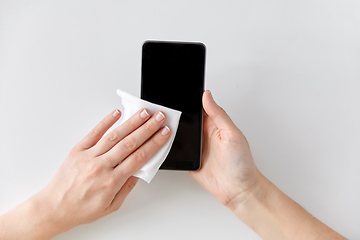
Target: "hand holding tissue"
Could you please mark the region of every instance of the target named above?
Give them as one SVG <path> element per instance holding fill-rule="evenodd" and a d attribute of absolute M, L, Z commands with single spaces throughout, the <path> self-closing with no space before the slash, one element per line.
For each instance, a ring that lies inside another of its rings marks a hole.
<path fill-rule="evenodd" d="M 121 110 L 122 114 L 120 121 L 120 125 L 128 119 L 140 109 L 142 108 L 146 108 L 152 113 L 159 111 L 163 111 L 166 115 L 166 120 L 164 125 L 168 126 L 171 130 L 171 134 L 169 140 L 161 148 L 133 175 L 144 180 L 149 183 L 153 178 L 166 158 L 169 153 L 175 137 L 179 123 L 181 112 L 176 110 L 172 109 L 143 100 L 119 89 L 116 92 L 121 99 L 122 105 L 118 108 Z"/>

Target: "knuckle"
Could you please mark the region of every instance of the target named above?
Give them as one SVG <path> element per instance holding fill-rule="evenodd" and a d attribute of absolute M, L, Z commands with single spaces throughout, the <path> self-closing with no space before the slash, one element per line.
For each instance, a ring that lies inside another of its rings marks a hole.
<path fill-rule="evenodd" d="M 126 181 L 126 184 L 131 190 L 134 189 L 134 188 L 136 184 L 134 181 Z"/>
<path fill-rule="evenodd" d="M 127 138 L 126 138 L 122 140 L 121 143 L 122 147 L 126 150 L 130 150 L 134 149 L 135 145 L 135 143 L 131 140 Z"/>
<path fill-rule="evenodd" d="M 90 137 L 97 137 L 99 133 L 98 132 L 96 129 L 92 129 L 89 134 Z"/>
<path fill-rule="evenodd" d="M 225 115 L 227 115 L 227 112 L 225 110 L 225 108 L 224 110 L 221 106 L 220 109 L 220 114 Z"/>
<path fill-rule="evenodd" d="M 136 122 L 134 120 L 130 119 L 129 120 L 129 124 L 130 126 L 135 127 L 136 126 Z"/>
<path fill-rule="evenodd" d="M 120 174 L 118 175 L 123 176 L 127 175 L 132 172 L 131 166 L 127 165 L 123 165 L 121 168 L 120 172 L 119 172 Z"/>
<path fill-rule="evenodd" d="M 145 129 L 149 132 L 153 132 L 153 128 L 149 123 L 145 123 L 144 126 Z"/>
<path fill-rule="evenodd" d="M 108 122 L 107 118 L 105 118 L 101 120 L 101 123 L 106 126 L 110 123 Z"/>
<path fill-rule="evenodd" d="M 214 117 L 214 120 L 218 118 L 220 119 L 227 115 L 226 111 L 221 107 L 219 105 L 219 110 Z"/>
<path fill-rule="evenodd" d="M 118 138 L 116 134 L 112 132 L 108 134 L 110 135 L 107 136 L 107 140 L 110 142 L 114 142 L 117 141 Z"/>
<path fill-rule="evenodd" d="M 112 178 L 109 178 L 106 184 L 106 187 L 112 189 L 116 187 L 117 186 L 117 182 L 115 178 L 114 177 L 110 177 Z"/>
<path fill-rule="evenodd" d="M 112 212 L 118 211 L 123 203 L 123 200 L 121 200 L 121 202 L 117 204 L 112 208 Z"/>
<path fill-rule="evenodd" d="M 79 154 L 78 153 L 75 149 L 71 149 L 68 154 L 68 158 L 73 160 L 77 158 L 75 157 Z"/>
<path fill-rule="evenodd" d="M 155 137 L 154 137 L 152 138 L 151 139 L 152 144 L 156 147 L 158 147 L 162 146 L 162 145 L 161 141 L 158 141 L 160 140 Z"/>
<path fill-rule="evenodd" d="M 96 164 L 92 164 L 94 165 L 90 165 L 87 172 L 88 178 L 95 178 L 100 175 L 101 171 L 101 167 Z"/>
<path fill-rule="evenodd" d="M 122 205 L 118 205 L 114 206 L 111 210 L 111 212 L 115 212 L 119 210 L 121 206 Z"/>
<path fill-rule="evenodd" d="M 135 161 L 140 162 L 141 162 L 145 161 L 146 157 L 146 155 L 144 151 L 142 150 L 138 150 L 134 153 L 134 157 Z"/>

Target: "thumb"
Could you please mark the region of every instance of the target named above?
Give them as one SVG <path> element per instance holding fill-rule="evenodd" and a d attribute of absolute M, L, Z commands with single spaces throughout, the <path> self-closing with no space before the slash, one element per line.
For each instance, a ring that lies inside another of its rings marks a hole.
<path fill-rule="evenodd" d="M 210 91 L 206 90 L 203 94 L 202 100 L 203 102 L 203 107 L 205 111 L 210 118 L 215 124 L 218 129 L 226 129 L 237 128 L 231 119 L 227 114 L 224 109 L 219 106 L 214 100 Z"/>

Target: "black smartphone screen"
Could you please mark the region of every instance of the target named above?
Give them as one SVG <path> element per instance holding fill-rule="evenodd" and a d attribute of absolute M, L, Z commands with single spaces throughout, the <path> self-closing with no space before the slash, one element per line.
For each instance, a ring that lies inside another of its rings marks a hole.
<path fill-rule="evenodd" d="M 170 151 L 166 159 L 159 169 L 184 170 L 196 170 L 200 168 L 201 148 L 202 122 L 202 97 L 204 86 L 205 62 L 205 45 L 201 43 L 183 42 L 147 41 L 143 44 L 142 53 L 141 92 L 141 98 L 147 101 L 181 111 L 182 113 L 174 142 Z"/>

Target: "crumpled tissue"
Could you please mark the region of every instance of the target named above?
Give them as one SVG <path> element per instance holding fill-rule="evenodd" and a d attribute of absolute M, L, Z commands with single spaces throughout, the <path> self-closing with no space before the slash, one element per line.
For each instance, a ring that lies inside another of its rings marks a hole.
<path fill-rule="evenodd" d="M 169 139 L 138 171 L 133 175 L 144 180 L 149 183 L 153 178 L 166 158 L 169 152 L 174 141 L 180 119 L 181 113 L 180 111 L 169 108 L 143 100 L 119 89 L 118 88 L 116 92 L 121 99 L 122 106 L 119 107 L 122 113 L 119 123 L 121 124 L 123 123 L 140 109 L 142 108 L 146 108 L 153 114 L 157 111 L 161 111 L 165 113 L 166 117 L 165 121 L 164 126 L 168 126 L 171 130 L 171 134 Z"/>

